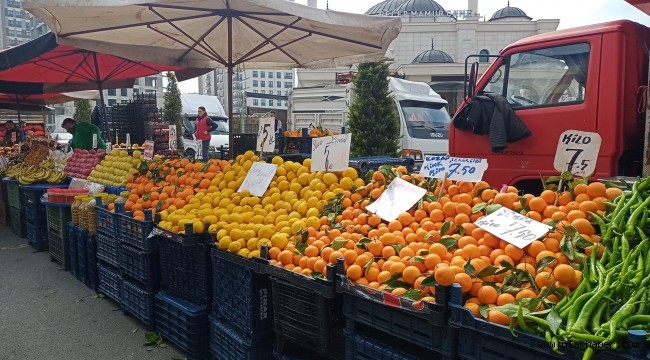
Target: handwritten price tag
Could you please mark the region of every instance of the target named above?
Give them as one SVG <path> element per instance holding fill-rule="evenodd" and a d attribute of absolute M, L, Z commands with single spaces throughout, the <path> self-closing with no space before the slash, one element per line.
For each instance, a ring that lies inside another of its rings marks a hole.
<path fill-rule="evenodd" d="M 554 167 L 557 171 L 562 172 L 569 171 L 574 175 L 584 177 L 593 174 L 595 170 L 602 139 L 598 133 L 580 131 L 576 130 L 568 130 L 561 134 L 559 139 L 554 162 Z"/>
<path fill-rule="evenodd" d="M 238 193 L 248 189 L 252 195 L 260 197 L 265 193 L 277 170 L 277 165 L 258 162 L 254 162 L 242 184 L 238 190 Z"/>
<path fill-rule="evenodd" d="M 275 118 L 261 118 L 259 121 L 259 127 L 257 137 L 257 146 L 256 150 L 261 151 L 272 152 L 275 148 Z"/>
<path fill-rule="evenodd" d="M 143 156 L 145 161 L 146 160 L 148 161 L 152 160 L 154 152 L 154 141 L 148 140 L 146 141 L 145 142 L 145 147 Z"/>
<path fill-rule="evenodd" d="M 97 148 L 98 144 L 98 136 L 97 134 L 93 134 L 92 137 L 92 148 L 95 149 Z"/>
<path fill-rule="evenodd" d="M 349 165 L 351 138 L 351 133 L 317 138 L 312 139 L 312 156 L 311 171 L 343 171 L 348 169 Z"/>
<path fill-rule="evenodd" d="M 426 190 L 398 178 L 396 178 L 375 202 L 365 207 L 369 211 L 377 214 L 383 219 L 387 221 L 393 221 L 403 212 L 408 210 L 426 194 Z"/>
<path fill-rule="evenodd" d="M 131 148 L 131 142 L 130 133 L 127 133 L 126 136 L 126 148 Z"/>
<path fill-rule="evenodd" d="M 425 156 L 424 162 L 420 171 L 420 176 L 431 178 L 444 178 L 446 173 L 449 180 L 475 182 L 481 181 L 484 174 L 488 167 L 487 159 L 462 158 L 439 156 Z"/>
<path fill-rule="evenodd" d="M 169 128 L 169 148 L 172 152 L 173 151 L 177 149 L 177 130 L 175 125 L 170 125 Z"/>
<path fill-rule="evenodd" d="M 504 207 L 475 222 L 476 225 L 490 233 L 519 248 L 522 249 L 534 241 L 546 235 L 551 230 L 551 226 L 543 224 L 509 209 Z"/>

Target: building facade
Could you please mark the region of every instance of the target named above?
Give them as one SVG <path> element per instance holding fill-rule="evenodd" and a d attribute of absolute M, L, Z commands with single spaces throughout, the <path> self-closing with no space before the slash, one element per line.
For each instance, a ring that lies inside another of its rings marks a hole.
<path fill-rule="evenodd" d="M 513 42 L 534 35 L 557 30 L 559 19 L 542 19 L 534 20 L 521 9 L 509 6 L 499 10 L 490 17 L 485 17 L 478 13 L 478 0 L 468 0 L 467 9 L 457 10 L 447 10 L 432 0 L 386 0 L 370 8 L 365 14 L 383 16 L 399 16 L 403 23 L 400 33 L 390 46 L 394 60 L 390 68 L 405 75 L 407 80 L 426 82 L 437 92 L 449 102 L 449 110 L 453 113 L 464 96 L 465 60 L 469 55 L 483 55 L 470 60 L 488 64 L 494 59 L 488 55 L 498 55 L 501 50 Z M 309 70 L 300 69 L 297 72 L 297 86 L 313 86 L 334 84 L 338 73 L 352 71 L 348 66 L 335 69 Z M 479 66 L 479 73 L 483 72 L 488 66 Z"/>

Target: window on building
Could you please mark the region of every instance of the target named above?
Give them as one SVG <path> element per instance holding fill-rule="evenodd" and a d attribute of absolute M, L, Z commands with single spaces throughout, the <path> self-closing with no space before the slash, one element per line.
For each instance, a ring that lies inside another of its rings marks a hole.
<path fill-rule="evenodd" d="M 261 94 L 266 94 L 266 91 L 265 90 L 261 90 Z"/>
<path fill-rule="evenodd" d="M 117 100 L 115 99 L 108 99 L 108 105 L 111 106 L 115 105 L 117 104 Z"/>
<path fill-rule="evenodd" d="M 258 76 L 258 71 L 253 71 L 252 73 L 252 77 L 257 78 Z"/>
<path fill-rule="evenodd" d="M 260 76 L 261 78 L 265 78 L 265 71 L 260 71 Z"/>
<path fill-rule="evenodd" d="M 116 96 L 116 89 L 108 89 L 107 92 L 108 96 Z"/>
<path fill-rule="evenodd" d="M 292 82 L 285 82 L 284 87 L 287 88 L 292 88 L 293 84 Z"/>
<path fill-rule="evenodd" d="M 253 106 L 259 106 L 259 102 L 257 98 L 253 99 Z"/>
<path fill-rule="evenodd" d="M 293 77 L 293 73 L 291 72 L 286 72 L 284 78 L 287 79 L 292 79 Z"/>
<path fill-rule="evenodd" d="M 156 87 L 156 78 L 150 77 L 146 77 L 145 80 L 145 85 L 148 86 L 152 87 Z"/>
<path fill-rule="evenodd" d="M 21 2 L 19 1 L 15 1 L 14 4 L 16 8 L 20 8 L 21 6 Z"/>
<path fill-rule="evenodd" d="M 123 96 L 128 96 L 127 90 L 128 89 L 124 88 L 122 90 L 121 88 L 120 95 Z"/>
<path fill-rule="evenodd" d="M 481 49 L 479 53 L 480 57 L 479 58 L 479 62 L 484 63 L 490 62 L 489 61 L 489 51 L 486 49 Z"/>
<path fill-rule="evenodd" d="M 15 30 L 9 29 L 8 32 L 9 36 L 15 36 Z"/>
<path fill-rule="evenodd" d="M 259 93 L 259 91 L 257 90 L 253 90 L 253 93 Z"/>
<path fill-rule="evenodd" d="M 282 82 L 281 81 L 277 81 L 276 83 L 276 87 L 279 88 L 283 87 L 282 86 Z"/>
<path fill-rule="evenodd" d="M 139 89 L 135 88 L 133 90 L 133 94 L 136 95 L 140 94 L 139 93 Z"/>
<path fill-rule="evenodd" d="M 261 106 L 266 106 L 266 99 L 261 99 Z"/>
<path fill-rule="evenodd" d="M 258 80 L 253 80 L 253 87 L 258 87 L 259 83 L 258 84 Z"/>
<path fill-rule="evenodd" d="M 278 95 L 282 95 L 282 91 L 281 90 L 277 90 L 276 93 Z"/>
<path fill-rule="evenodd" d="M 276 77 L 277 79 L 281 79 L 281 72 L 276 72 Z"/>
<path fill-rule="evenodd" d="M 260 86 L 261 87 L 266 87 L 266 81 L 262 80 Z"/>
<path fill-rule="evenodd" d="M 10 46 L 15 46 L 17 41 L 16 39 L 10 39 L 9 44 L 10 42 Z"/>
<path fill-rule="evenodd" d="M 271 71 L 268 72 L 268 77 L 269 79 L 273 78 L 273 72 Z"/>
<path fill-rule="evenodd" d="M 284 107 L 288 106 L 287 101 L 283 101 L 283 106 L 286 106 Z"/>
<path fill-rule="evenodd" d="M 484 91 L 503 95 L 514 108 L 524 108 L 544 106 L 554 106 L 574 104 L 583 102 L 585 98 L 590 51 L 590 45 L 586 43 L 578 43 L 574 44 L 540 49 L 510 55 L 508 70 L 504 64 L 499 67 L 485 87 Z M 505 74 L 509 75 L 505 83 Z M 506 82 L 507 88 L 503 89 Z"/>
<path fill-rule="evenodd" d="M 11 17 L 15 16 L 14 15 L 14 14 L 13 10 L 9 9 L 8 11 L 7 9 L 7 15 Z"/>
<path fill-rule="evenodd" d="M 270 99 L 269 100 L 269 106 L 274 106 L 274 100 Z"/>
<path fill-rule="evenodd" d="M 273 81 L 269 81 L 269 87 L 271 87 L 272 88 L 274 84 L 274 82 Z"/>

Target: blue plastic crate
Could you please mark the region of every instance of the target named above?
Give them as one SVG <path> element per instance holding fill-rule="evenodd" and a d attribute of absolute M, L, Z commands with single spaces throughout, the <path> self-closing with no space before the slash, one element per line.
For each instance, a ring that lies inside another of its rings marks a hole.
<path fill-rule="evenodd" d="M 68 251 L 69 243 L 69 239 L 63 237 L 51 230 L 48 235 L 48 243 L 50 258 L 51 261 L 55 261 L 59 263 L 62 269 L 67 271 L 70 267 L 69 250 Z"/>
<path fill-rule="evenodd" d="M 210 305 L 211 292 L 209 246 L 203 243 L 199 235 L 182 235 L 169 234 L 158 237 L 160 260 L 160 272 L 161 276 L 160 283 L 161 289 L 173 294 L 203 305 Z"/>
<path fill-rule="evenodd" d="M 85 284 L 86 283 L 88 266 L 87 259 L 87 250 L 86 246 L 87 238 L 87 231 L 80 227 L 77 227 L 75 231 L 76 231 L 77 255 L 77 272 L 76 276 L 78 280 Z"/>
<path fill-rule="evenodd" d="M 31 201 L 31 202 L 36 204 L 40 204 L 40 200 L 46 190 L 42 189 L 36 190 L 29 190 L 27 189 L 31 186 L 22 186 L 23 193 L 26 201 Z"/>
<path fill-rule="evenodd" d="M 213 284 L 212 313 L 220 320 L 227 322 L 241 333 L 242 337 L 249 342 L 262 341 L 266 338 L 272 338 L 272 307 L 271 284 L 268 274 L 263 273 L 263 265 L 252 260 L 218 249 L 212 249 L 212 257 Z"/>
<path fill-rule="evenodd" d="M 21 238 L 26 237 L 27 229 L 25 215 L 25 210 L 20 208 L 16 208 L 12 206 L 10 208 L 10 220 L 12 231 L 14 234 Z"/>
<path fill-rule="evenodd" d="M 78 269 L 77 243 L 76 238 L 76 228 L 79 227 L 75 225 L 71 221 L 67 223 L 68 231 L 68 250 L 70 266 L 69 270 L 72 275 L 76 276 Z"/>
<path fill-rule="evenodd" d="M 197 359 L 204 359 L 209 353 L 209 330 L 208 311 L 207 307 L 198 305 L 181 298 L 165 292 L 161 291 L 155 296 L 156 318 L 156 327 L 158 332 L 166 339 L 173 343 L 187 354 L 188 358 Z"/>
<path fill-rule="evenodd" d="M 119 241 L 115 238 L 109 235 L 99 232 L 97 235 L 97 258 L 115 267 L 120 268 Z"/>
<path fill-rule="evenodd" d="M 38 252 L 44 251 L 48 250 L 48 240 L 46 227 L 43 227 L 42 224 L 31 222 L 33 221 L 28 220 L 26 228 L 27 228 L 27 240 L 28 244 L 34 248 Z"/>
<path fill-rule="evenodd" d="M 129 212 L 118 214 L 119 226 L 119 235 L 117 238 L 122 242 L 140 249 L 150 251 L 155 251 L 156 247 L 155 237 L 149 237 L 150 234 L 155 224 L 153 221 L 151 210 L 145 210 L 145 221 L 140 221 L 132 217 L 132 212 Z"/>
<path fill-rule="evenodd" d="M 211 331 L 210 334 L 210 352 L 216 359 L 223 360 L 263 360 L 272 358 L 272 339 L 269 339 L 264 342 L 252 345 L 249 341 L 239 333 L 227 323 L 220 321 L 215 318 L 211 317 L 210 322 Z"/>
<path fill-rule="evenodd" d="M 118 220 L 119 213 L 109 211 L 107 206 L 106 206 L 100 204 L 95 206 L 96 221 L 97 227 L 97 231 L 116 239 L 119 235 L 119 218 Z M 115 208 L 119 207 L 117 203 Z"/>
<path fill-rule="evenodd" d="M 145 287 L 146 290 L 151 291 L 157 289 L 159 273 L 157 264 L 158 260 L 158 255 L 156 252 L 144 251 L 125 244 L 118 244 L 119 264 L 119 268 L 123 275 L 135 280 Z"/>
<path fill-rule="evenodd" d="M 118 270 L 107 264 L 99 263 L 98 266 L 98 275 L 99 283 L 98 288 L 99 292 L 104 294 L 119 303 L 122 290 L 122 279 Z"/>
<path fill-rule="evenodd" d="M 86 285 L 91 289 L 96 292 L 98 292 L 99 281 L 97 251 L 97 236 L 87 233 L 86 241 L 87 267 L 87 272 Z"/>
<path fill-rule="evenodd" d="M 346 360 L 430 360 L 435 358 L 442 359 L 453 359 L 453 357 L 438 357 L 424 349 L 411 346 L 406 346 L 402 343 L 398 342 L 392 342 L 392 337 L 387 334 L 379 338 L 374 337 L 363 334 L 345 332 L 346 346 L 345 344 Z"/>
<path fill-rule="evenodd" d="M 122 280 L 120 302 L 124 312 L 133 315 L 144 323 L 148 329 L 153 330 L 155 326 L 155 308 L 154 301 L 155 293 L 142 288 L 136 284 L 128 281 L 129 280 Z"/>

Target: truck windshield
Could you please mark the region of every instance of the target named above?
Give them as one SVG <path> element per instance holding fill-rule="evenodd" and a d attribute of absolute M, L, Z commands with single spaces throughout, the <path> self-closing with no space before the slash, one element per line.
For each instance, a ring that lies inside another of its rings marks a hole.
<path fill-rule="evenodd" d="M 214 135 L 219 135 L 228 134 L 229 132 L 229 127 L 227 122 L 219 120 L 215 120 L 216 125 L 217 123 L 218 128 L 211 133 Z"/>
<path fill-rule="evenodd" d="M 409 136 L 413 138 L 424 139 L 448 139 L 450 121 L 450 117 L 445 107 L 445 104 L 433 103 L 410 100 L 402 100 L 400 105 L 405 121 Z"/>
<path fill-rule="evenodd" d="M 508 62 L 501 65 L 492 76 L 484 91 L 494 93 L 502 94 L 514 108 L 575 104 L 583 101 L 585 97 L 586 84 L 589 61 L 590 46 L 586 43 L 578 43 L 523 52 L 511 55 Z M 508 79 L 505 80 L 506 66 L 509 66 Z M 507 83 L 507 90 L 503 85 Z"/>

